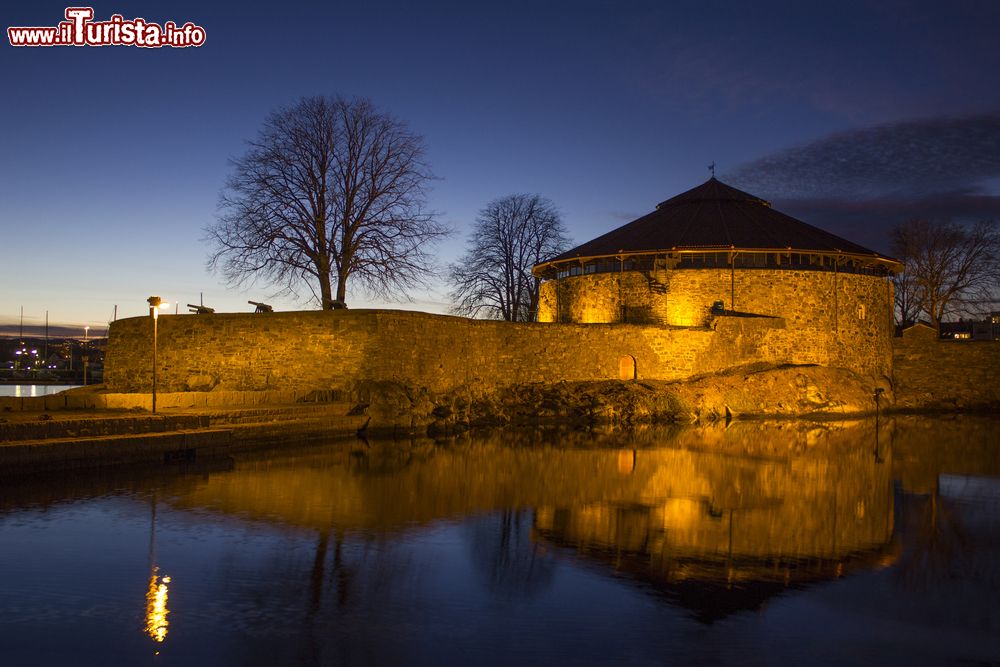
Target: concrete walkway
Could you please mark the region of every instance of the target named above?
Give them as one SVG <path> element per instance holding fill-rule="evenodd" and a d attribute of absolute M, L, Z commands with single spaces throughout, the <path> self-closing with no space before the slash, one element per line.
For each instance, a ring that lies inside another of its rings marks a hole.
<path fill-rule="evenodd" d="M 301 403 L 248 407 L 194 407 L 161 409 L 157 414 L 138 410 L 100 410 L 0 411 L 0 476 L 30 469 L 52 469 L 136 463 L 189 461 L 233 451 L 278 444 L 282 442 L 353 437 L 368 419 L 362 415 L 348 415 L 349 403 Z"/>

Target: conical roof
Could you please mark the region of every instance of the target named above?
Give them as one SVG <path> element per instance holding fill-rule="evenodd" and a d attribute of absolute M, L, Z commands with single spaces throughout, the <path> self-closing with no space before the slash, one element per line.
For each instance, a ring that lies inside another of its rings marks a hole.
<path fill-rule="evenodd" d="M 889 266 L 899 263 L 869 249 L 775 210 L 767 201 L 728 185 L 712 177 L 703 184 L 658 204 L 655 210 L 635 220 L 553 258 L 535 269 L 569 261 L 612 256 L 616 257 L 676 251 L 771 250 L 845 255 L 863 259 L 868 258 Z"/>

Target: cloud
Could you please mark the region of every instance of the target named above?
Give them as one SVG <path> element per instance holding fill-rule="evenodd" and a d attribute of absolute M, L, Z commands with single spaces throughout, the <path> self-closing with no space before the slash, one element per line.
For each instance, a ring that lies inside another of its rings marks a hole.
<path fill-rule="evenodd" d="M 649 211 L 636 212 L 632 212 L 620 210 L 614 210 L 605 212 L 605 216 L 613 220 L 620 221 L 624 223 L 630 222 L 635 220 L 648 212 Z"/>
<path fill-rule="evenodd" d="M 989 191 L 988 184 L 1000 177 L 1000 113 L 993 112 L 956 118 L 934 118 L 883 125 L 836 134 L 803 146 L 774 153 L 739 167 L 722 178 L 733 185 L 773 201 L 776 208 L 878 250 L 884 249 L 886 232 L 894 224 L 910 218 L 967 219 L 1000 218 L 1000 195 Z"/>
<path fill-rule="evenodd" d="M 837 134 L 804 146 L 782 151 L 741 166 L 728 176 L 731 181 L 778 198 L 872 198 L 889 195 L 902 196 L 976 189 L 978 183 L 1000 175 L 1000 111 L 959 118 L 937 118 L 883 125 Z"/>
<path fill-rule="evenodd" d="M 800 199 L 774 200 L 777 209 L 799 219 L 837 234 L 882 253 L 889 253 L 888 239 L 890 230 L 895 224 L 916 218 L 962 220 L 1000 219 L 1000 196 L 964 191 L 957 191 L 912 198 L 895 198 L 889 197 L 860 200 L 840 199 Z"/>

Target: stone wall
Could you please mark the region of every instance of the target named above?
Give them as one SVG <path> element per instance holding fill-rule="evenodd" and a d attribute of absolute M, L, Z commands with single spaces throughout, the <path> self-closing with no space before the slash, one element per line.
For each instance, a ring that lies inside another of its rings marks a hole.
<path fill-rule="evenodd" d="M 645 379 L 678 380 L 753 363 L 788 364 L 795 336 L 780 318 L 718 317 L 706 328 L 610 324 L 596 325 L 516 324 L 403 311 L 350 310 L 346 311 L 161 316 L 158 325 L 158 391 L 348 389 L 361 380 L 388 380 L 441 393 L 464 386 L 481 388 L 523 383 L 632 378 Z M 148 317 L 120 320 L 111 325 L 104 379 L 110 392 L 147 392 L 151 385 L 152 324 Z"/>
<path fill-rule="evenodd" d="M 915 327 L 906 331 L 903 337 L 893 339 L 893 375 L 897 409 L 997 409 L 1000 405 L 1000 341 L 967 341 L 939 340 L 935 332 L 922 327 Z"/>
<path fill-rule="evenodd" d="M 547 281 L 541 285 L 539 320 L 543 322 L 602 323 L 623 321 L 674 326 L 704 326 L 711 317 L 712 303 L 722 301 L 727 310 L 784 318 L 789 331 L 773 344 L 786 347 L 773 353 L 794 363 L 844 367 L 877 377 L 888 376 L 891 370 L 892 286 L 886 279 L 867 275 L 818 271 L 755 269 L 684 269 L 645 272 L 601 273 Z"/>

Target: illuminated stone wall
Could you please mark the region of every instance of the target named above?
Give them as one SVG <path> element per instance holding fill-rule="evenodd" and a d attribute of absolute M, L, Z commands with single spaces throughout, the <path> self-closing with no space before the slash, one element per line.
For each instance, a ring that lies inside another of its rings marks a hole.
<path fill-rule="evenodd" d="M 920 326 L 905 332 L 904 337 L 893 339 L 894 362 L 893 375 L 897 407 L 917 409 L 996 409 L 1000 404 L 1000 341 L 959 341 L 939 340 L 934 332 Z"/>
<path fill-rule="evenodd" d="M 601 325 L 517 324 L 402 311 L 348 310 L 260 314 L 166 315 L 159 318 L 158 387 L 160 391 L 348 389 L 359 380 L 389 380 L 434 391 L 446 391 L 464 386 L 483 388 L 530 382 L 622 379 L 622 359 L 634 358 L 637 379 L 677 380 L 758 362 L 773 364 L 787 363 L 795 344 L 780 318 L 720 317 L 710 327 L 694 329 L 658 326 L 609 324 Z M 151 323 L 148 317 L 119 320 L 111 325 L 104 380 L 110 391 L 147 393 L 151 385 Z"/>
<path fill-rule="evenodd" d="M 726 268 L 592 274 L 547 281 L 541 287 L 539 318 L 540 322 L 594 323 L 627 322 L 679 326 L 702 327 L 710 323 L 712 303 L 722 301 L 728 310 L 784 318 L 788 328 L 770 341 L 773 356 L 785 358 L 791 363 L 815 364 L 848 368 L 878 377 L 889 375 L 891 367 L 891 285 L 887 280 L 872 276 L 829 272 L 762 269 L 739 269 L 732 273 Z"/>

